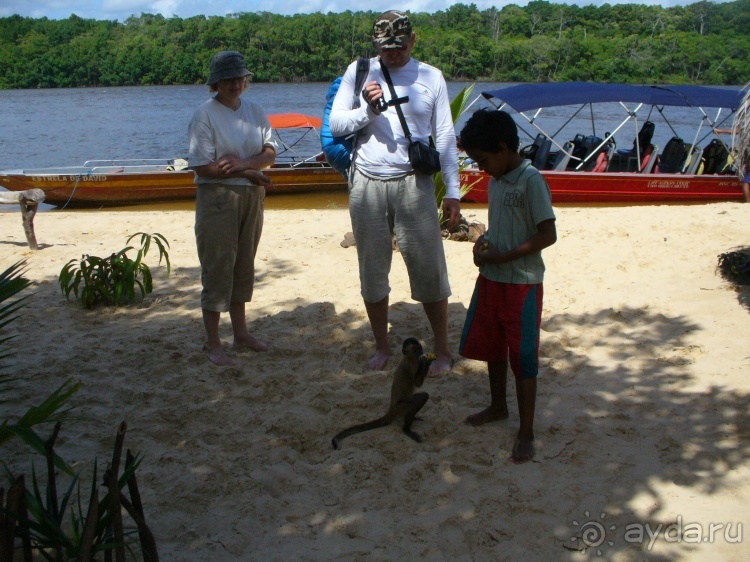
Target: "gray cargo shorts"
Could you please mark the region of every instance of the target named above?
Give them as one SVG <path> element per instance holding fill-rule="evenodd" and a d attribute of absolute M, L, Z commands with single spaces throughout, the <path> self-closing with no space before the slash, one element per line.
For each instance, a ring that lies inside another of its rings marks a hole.
<path fill-rule="evenodd" d="M 449 297 L 451 293 L 432 179 L 428 176 L 414 173 L 387 179 L 377 179 L 366 175 L 355 167 L 350 174 L 349 207 L 358 256 L 361 293 L 365 302 L 376 303 L 390 294 L 389 275 L 393 256 L 392 237 L 394 232 L 409 275 L 412 299 L 424 303 L 438 302 Z"/>

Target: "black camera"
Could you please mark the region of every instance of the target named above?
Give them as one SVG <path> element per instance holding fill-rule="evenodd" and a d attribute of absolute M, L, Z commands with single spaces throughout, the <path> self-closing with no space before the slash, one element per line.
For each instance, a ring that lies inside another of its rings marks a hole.
<path fill-rule="evenodd" d="M 388 102 L 381 96 L 376 102 L 370 103 L 371 107 L 378 110 L 382 112 L 388 109 Z M 365 99 L 369 99 L 364 88 L 361 92 Z M 382 86 L 381 91 L 382 93 Z M 377 85 L 380 86 L 380 84 Z"/>

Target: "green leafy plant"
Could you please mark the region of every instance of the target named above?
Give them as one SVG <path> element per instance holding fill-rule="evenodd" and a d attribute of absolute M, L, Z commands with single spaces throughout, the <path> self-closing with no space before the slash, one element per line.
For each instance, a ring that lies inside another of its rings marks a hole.
<path fill-rule="evenodd" d="M 32 467 L 32 490 L 26 492 L 25 499 L 29 517 L 26 521 L 33 548 L 49 561 L 80 560 L 85 549 L 94 554 L 124 546 L 135 539 L 136 529 L 125 530 L 121 542 L 113 537 L 110 532 L 114 516 L 111 495 L 106 495 L 100 503 L 97 482 L 98 467 L 95 459 L 88 501 L 85 508 L 81 496 L 80 473 L 73 477 L 61 499 L 54 498 L 50 492 L 50 487 L 42 488 Z M 125 470 L 124 474 L 117 481 L 118 493 L 133 476 L 137 467 L 141 463 L 140 459 Z"/>
<path fill-rule="evenodd" d="M 718 255 L 718 269 L 724 278 L 732 283 L 744 285 L 750 285 L 750 247 L 745 247 Z"/>
<path fill-rule="evenodd" d="M 38 405 L 30 407 L 22 417 L 14 423 L 5 418 L 0 425 L 0 446 L 17 436 L 37 452 L 44 453 L 44 443 L 34 430 L 35 426 L 46 423 L 59 421 L 67 417 L 68 409 L 63 408 L 71 396 L 80 388 L 81 384 L 68 380 Z M 26 261 L 19 261 L 0 273 L 0 328 L 5 327 L 20 317 L 20 311 L 27 303 L 31 293 L 14 300 L 10 300 L 30 285 L 30 281 L 24 276 Z M 8 402 L 7 392 L 16 378 L 0 372 L 0 404 Z M 16 336 L 8 335 L 0 338 L 0 362 L 13 355 L 13 349 L 7 344 Z M 72 474 L 70 469 L 59 457 L 54 456 L 55 467 Z M 4 370 L 7 366 L 0 363 L 0 370 Z"/>
<path fill-rule="evenodd" d="M 112 459 L 103 479 L 108 492 L 100 503 L 97 481 L 97 466 L 95 461 L 88 504 L 84 511 L 78 477 L 53 448 L 63 420 L 69 418 L 65 405 L 82 384 L 68 380 L 37 406 L 32 406 L 15 424 L 4 419 L 0 428 L 0 446 L 16 436 L 45 458 L 47 471 L 46 487 L 41 485 L 32 463 L 31 490 L 26 489 L 26 476 L 14 476 L 4 461 L 0 460 L 10 484 L 7 495 L 0 485 L 0 561 L 14 559 L 16 537 L 20 538 L 24 560 L 32 560 L 34 551 L 49 561 L 94 560 L 97 553 L 105 552 L 105 559 L 110 559 L 113 550 L 118 561 L 124 559 L 125 548 L 136 559 L 131 547 L 136 530 L 141 545 L 142 561 L 149 562 L 158 560 L 155 540 L 146 523 L 135 476 L 135 472 L 141 461 L 128 451 L 124 471 L 119 475 L 120 460 L 127 425 L 124 421 L 118 429 Z M 21 261 L 0 273 L 0 329 L 20 317 L 19 312 L 31 295 L 9 301 L 31 284 L 23 275 L 25 262 Z M 15 378 L 2 373 L 0 377 L 0 404 L 8 402 L 7 391 Z M 47 422 L 55 422 L 52 437 L 43 441 L 33 427 Z M 58 497 L 57 482 L 59 473 L 70 475 L 71 481 L 62 497 Z M 7 344 L 14 336 L 0 338 L 0 361 L 13 354 Z M 121 508 L 126 510 L 137 526 L 132 529 L 124 529 Z M 143 255 L 147 252 L 151 237 L 141 237 Z M 126 485 L 130 496 L 122 493 Z M 77 485 L 77 498 L 72 497 Z M 0 363 L 0 371 L 7 366 Z"/>
<path fill-rule="evenodd" d="M 40 454 L 45 454 L 44 442 L 33 429 L 37 425 L 53 422 L 59 422 L 68 418 L 68 414 L 71 408 L 63 408 L 73 394 L 78 391 L 82 384 L 81 382 L 74 383 L 70 378 L 51 394 L 39 405 L 30 407 L 24 415 L 15 423 L 10 423 L 6 418 L 0 427 L 0 446 L 14 437 L 18 437 Z M 72 475 L 71 470 L 60 457 L 54 457 L 55 465 L 60 469 Z M 0 388 L 9 383 L 13 379 L 5 378 Z"/>
<path fill-rule="evenodd" d="M 57 562 L 99 559 L 95 555 L 105 552 L 105 559 L 110 559 L 114 550 L 117 560 L 124 560 L 125 550 L 129 552 L 132 559 L 137 559 L 132 546 L 139 539 L 144 562 L 159 560 L 153 535 L 146 524 L 135 475 L 142 459 L 132 455 L 128 449 L 124 470 L 120 473 L 121 456 L 127 423 L 122 422 L 117 433 L 111 462 L 103 477 L 103 486 L 108 490 L 100 502 L 97 461 L 95 460 L 87 505 L 83 503 L 79 474 L 71 474 L 71 480 L 61 497 L 58 493 L 58 475 L 53 463 L 55 442 L 61 426 L 58 421 L 51 436 L 44 444 L 44 453 L 47 463 L 46 486 L 42 485 L 32 464 L 31 489 L 26 488 L 24 476 L 16 477 L 6 470 L 10 485 L 7 507 L 3 508 L 0 500 L 0 516 L 10 516 L 16 534 L 21 540 L 24 559 L 31 559 L 35 551 L 47 560 Z M 135 526 L 125 527 L 122 516 L 122 508 L 131 516 Z M 3 546 L 6 552 L 13 550 L 13 542 L 8 546 L 7 541 Z M 126 485 L 129 497 L 125 492 Z"/>
<path fill-rule="evenodd" d="M 463 88 L 454 98 L 451 102 L 451 112 L 454 125 L 455 125 L 463 113 L 468 109 L 470 97 L 474 88 L 474 84 Z M 432 177 L 435 185 L 435 193 L 440 223 L 443 224 L 442 205 L 446 190 L 446 186 L 442 176 L 442 172 L 438 172 Z M 462 198 L 469 193 L 478 180 L 470 184 L 464 184 L 460 186 L 459 197 Z M 459 163 L 459 173 L 466 167 L 465 163 Z"/>
<path fill-rule="evenodd" d="M 160 233 L 147 234 L 140 232 L 129 237 L 127 243 L 140 235 L 140 247 L 134 260 L 126 254 L 135 248 L 128 246 L 106 258 L 88 255 L 83 255 L 80 261 L 73 259 L 64 266 L 59 276 L 59 281 L 62 292 L 69 300 L 71 291 L 79 298 L 85 308 L 92 308 L 98 304 L 110 306 L 120 306 L 132 303 L 136 300 L 136 286 L 140 291 L 140 299 L 153 291 L 153 282 L 150 268 L 143 262 L 152 244 L 157 245 L 159 252 L 159 265 L 165 259 L 168 275 L 172 271 L 167 250 L 169 243 Z"/>
<path fill-rule="evenodd" d="M 11 302 L 5 302 L 15 296 L 30 285 L 29 280 L 24 277 L 26 262 L 22 260 L 9 267 L 0 274 L 0 328 L 4 327 L 13 321 L 18 318 L 18 312 L 30 295 L 27 295 Z M 0 361 L 12 355 L 12 351 L 6 345 L 14 336 L 11 335 L 0 338 Z"/>

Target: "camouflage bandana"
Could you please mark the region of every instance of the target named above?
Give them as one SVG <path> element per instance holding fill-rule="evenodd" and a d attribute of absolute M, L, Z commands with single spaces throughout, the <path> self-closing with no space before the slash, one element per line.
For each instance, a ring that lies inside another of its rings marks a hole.
<path fill-rule="evenodd" d="M 375 20 L 373 28 L 372 39 L 373 45 L 377 48 L 381 49 L 398 48 L 404 46 L 411 37 L 412 33 L 412 28 L 410 20 L 406 13 L 395 10 L 390 10 L 382 14 Z"/>

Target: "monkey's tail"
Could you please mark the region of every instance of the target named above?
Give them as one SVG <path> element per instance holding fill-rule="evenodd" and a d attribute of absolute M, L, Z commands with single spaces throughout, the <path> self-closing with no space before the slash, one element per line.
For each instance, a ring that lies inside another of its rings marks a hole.
<path fill-rule="evenodd" d="M 353 426 L 342 431 L 335 436 L 332 440 L 333 449 L 338 449 L 340 441 L 346 437 L 359 433 L 386 426 L 390 424 L 392 420 L 392 416 L 386 415 L 382 417 L 368 422 L 367 422 Z"/>

